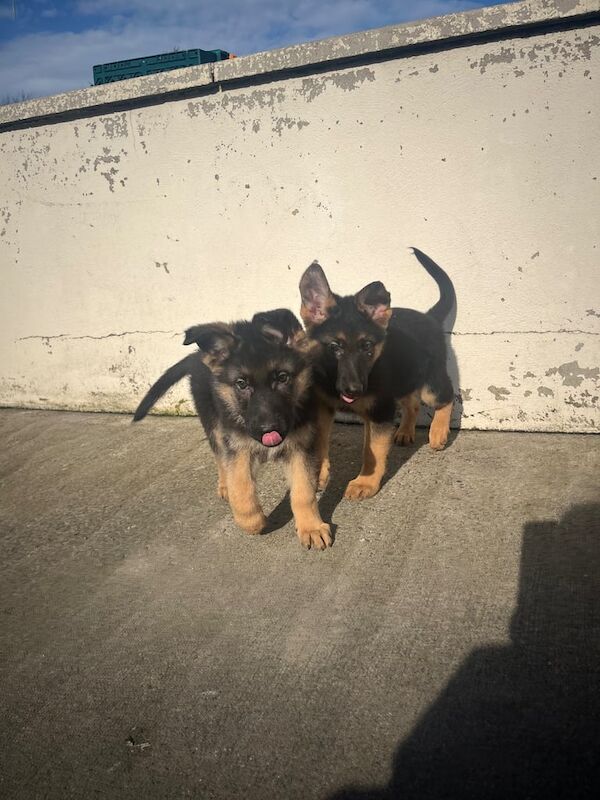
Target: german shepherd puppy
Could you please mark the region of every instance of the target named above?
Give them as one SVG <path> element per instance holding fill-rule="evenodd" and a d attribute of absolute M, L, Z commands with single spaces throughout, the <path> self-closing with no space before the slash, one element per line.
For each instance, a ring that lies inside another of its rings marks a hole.
<path fill-rule="evenodd" d="M 412 251 L 440 288 L 440 299 L 426 314 L 407 308 L 390 308 L 390 293 L 380 281 L 370 283 L 354 295 L 341 297 L 331 291 L 323 269 L 316 261 L 307 268 L 300 281 L 301 315 L 310 338 L 321 346 L 314 370 L 315 382 L 321 401 L 317 447 L 319 463 L 319 488 L 324 488 L 329 478 L 329 441 L 335 410 L 354 411 L 365 420 L 363 463 L 360 474 L 348 484 L 345 494 L 348 499 L 363 499 L 375 495 L 380 487 L 392 441 L 402 444 L 414 443 L 416 422 L 420 399 L 436 409 L 429 431 L 429 444 L 435 450 L 441 450 L 447 442 L 454 392 L 446 367 L 446 347 L 442 323 L 455 304 L 455 293 L 451 280 L 438 265 L 418 249 Z M 394 419 L 398 399 L 404 408 L 400 428 L 395 432 Z"/>
<path fill-rule="evenodd" d="M 189 374 L 195 406 L 217 461 L 218 475 L 217 493 L 220 497 L 229 501 L 236 522 L 248 534 L 258 534 L 265 528 L 266 519 L 257 497 L 253 468 L 256 462 L 279 458 L 287 467 L 290 484 L 290 497 L 297 533 L 301 543 L 308 548 L 324 549 L 332 544 L 330 528 L 320 517 L 316 500 L 316 469 L 315 444 L 318 403 L 312 383 L 309 342 L 297 318 L 285 308 L 255 315 L 251 322 L 241 321 L 230 324 L 219 322 L 194 326 L 186 331 L 184 345 L 197 344 L 199 351 L 187 356 L 164 373 L 144 397 L 134 415 L 134 422 L 142 419 L 161 396 L 177 382 Z"/>

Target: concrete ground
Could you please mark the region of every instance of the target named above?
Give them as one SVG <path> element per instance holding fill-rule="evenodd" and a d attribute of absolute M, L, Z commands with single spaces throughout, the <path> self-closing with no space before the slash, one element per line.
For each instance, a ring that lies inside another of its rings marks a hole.
<path fill-rule="evenodd" d="M 227 505 L 215 496 L 216 471 L 197 419 L 153 417 L 134 427 L 122 416 L 7 410 L 1 412 L 0 721 L 0 796 L 8 798 L 217 798 L 225 800 L 380 798 L 591 798 L 600 778 L 598 751 L 600 715 L 600 441 L 593 436 L 460 432 L 441 455 L 428 451 L 423 430 L 415 447 L 394 451 L 389 479 L 378 496 L 359 505 L 342 499 L 343 485 L 358 469 L 361 433 L 359 426 L 335 426 L 332 482 L 321 501 L 323 515 L 337 526 L 335 546 L 324 553 L 301 550 L 293 531 L 283 481 L 275 467 L 263 470 L 260 493 L 272 517 L 271 534 L 251 538 L 235 528 Z"/>

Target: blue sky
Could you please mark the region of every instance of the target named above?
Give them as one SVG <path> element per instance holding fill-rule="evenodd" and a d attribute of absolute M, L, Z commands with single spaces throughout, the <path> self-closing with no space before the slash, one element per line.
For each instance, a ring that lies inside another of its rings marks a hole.
<path fill-rule="evenodd" d="M 495 3 L 476 0 L 0 0 L 0 102 L 23 94 L 34 98 L 91 85 L 93 64 L 194 47 L 206 49 L 221 48 L 240 55 L 281 47 L 291 44 L 460 11 L 468 10 Z"/>

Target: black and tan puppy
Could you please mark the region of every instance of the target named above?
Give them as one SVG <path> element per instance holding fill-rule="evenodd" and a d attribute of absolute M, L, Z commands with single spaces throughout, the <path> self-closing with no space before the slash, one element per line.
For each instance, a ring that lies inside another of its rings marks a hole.
<path fill-rule="evenodd" d="M 373 496 L 379 490 L 392 440 L 404 445 L 414 441 L 416 421 L 420 400 L 436 408 L 429 432 L 429 445 L 436 450 L 443 449 L 447 440 L 454 393 L 446 367 L 446 345 L 441 323 L 455 304 L 455 292 L 451 281 L 444 271 L 421 251 L 414 249 L 415 256 L 439 285 L 440 300 L 426 314 L 407 308 L 390 308 L 390 293 L 381 282 L 373 282 L 354 295 L 343 297 L 332 293 L 322 268 L 316 261 L 303 274 L 300 284 L 302 302 L 301 315 L 310 338 L 320 344 L 320 354 L 315 364 L 315 381 L 322 403 L 319 416 L 318 453 L 320 466 L 319 489 L 326 485 L 329 475 L 329 440 L 335 410 L 354 411 L 365 420 L 363 464 L 360 474 L 348 484 L 345 495 L 349 499 L 361 499 Z M 394 422 L 397 400 L 404 406 L 402 424 L 396 432 Z"/>
<path fill-rule="evenodd" d="M 266 526 L 266 518 L 258 500 L 253 473 L 255 462 L 271 459 L 280 459 L 288 469 L 291 504 L 298 536 L 303 546 L 324 549 L 332 544 L 329 526 L 321 520 L 316 501 L 316 462 L 315 445 L 318 404 L 313 385 L 308 342 L 299 322 L 290 310 L 281 309 L 256 315 L 251 322 L 217 323 L 198 325 L 187 330 L 183 344 L 196 344 L 199 349 L 170 368 L 151 388 L 135 412 L 134 421 L 142 419 L 158 399 L 176 382 L 189 375 L 195 406 L 217 461 L 219 496 L 229 501 L 236 522 L 246 533 L 259 534 Z"/>

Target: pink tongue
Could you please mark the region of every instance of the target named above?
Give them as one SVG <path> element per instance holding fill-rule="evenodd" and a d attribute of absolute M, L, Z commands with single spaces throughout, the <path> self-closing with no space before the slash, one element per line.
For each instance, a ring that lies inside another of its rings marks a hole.
<path fill-rule="evenodd" d="M 355 398 L 352 398 L 342 394 L 341 397 L 345 402 L 349 404 L 353 402 Z"/>
<path fill-rule="evenodd" d="M 264 434 L 263 435 L 261 440 L 263 445 L 270 447 L 276 446 L 280 444 L 283 440 L 280 434 L 276 431 L 271 431 Z"/>

